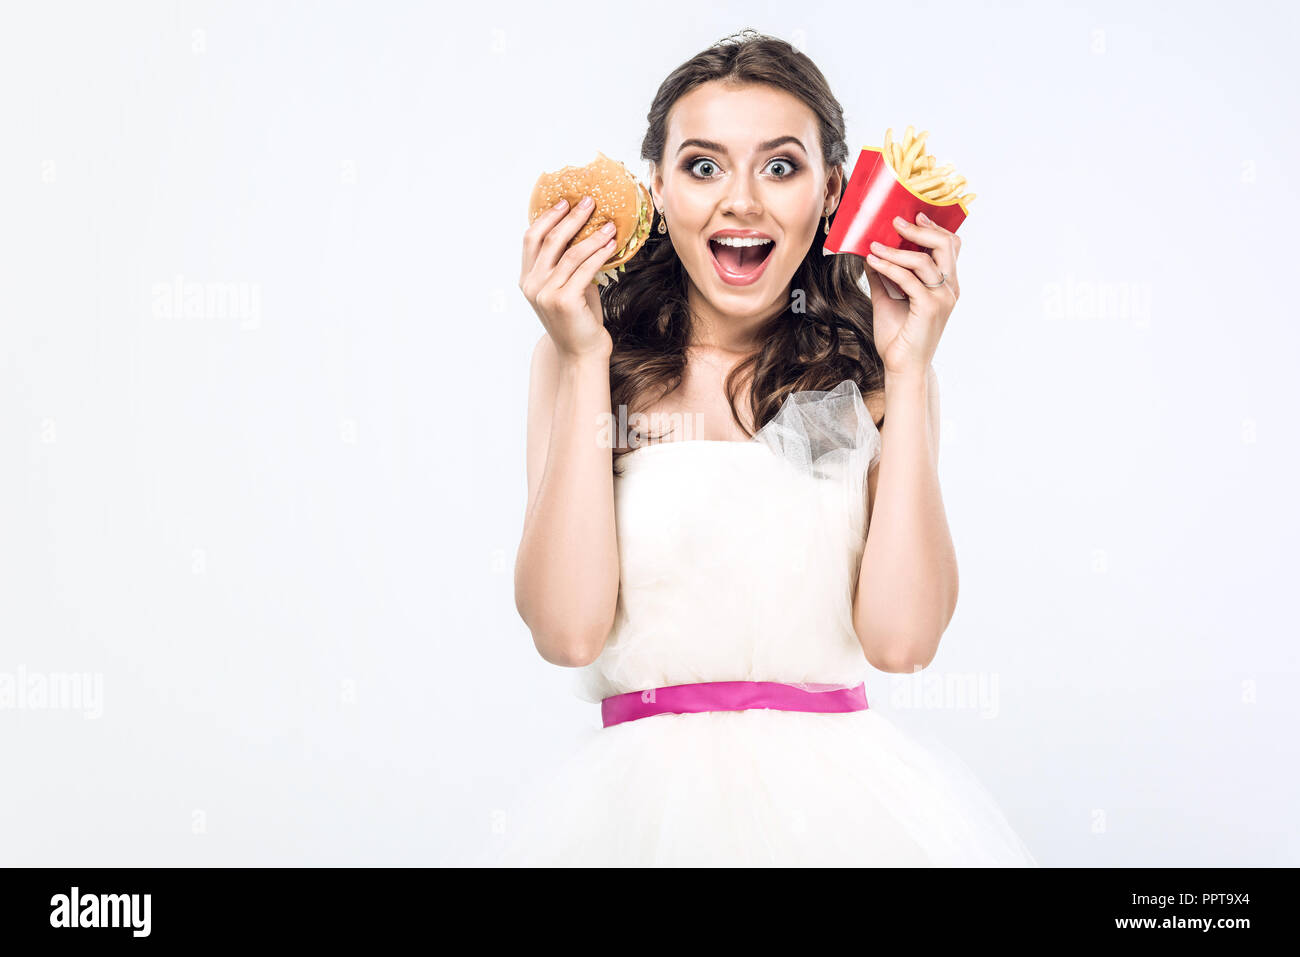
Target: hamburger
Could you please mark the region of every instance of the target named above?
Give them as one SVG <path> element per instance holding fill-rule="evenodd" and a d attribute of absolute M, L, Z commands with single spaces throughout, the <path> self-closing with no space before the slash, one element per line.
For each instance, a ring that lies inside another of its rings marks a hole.
<path fill-rule="evenodd" d="M 529 223 L 563 199 L 573 208 L 586 196 L 591 196 L 595 204 L 590 217 L 568 245 L 572 247 L 597 231 L 609 221 L 615 224 L 615 250 L 594 279 L 601 287 L 617 280 L 624 267 L 643 247 L 650 233 L 652 217 L 652 205 L 648 192 L 623 164 L 598 152 L 595 160 L 584 166 L 567 166 L 558 171 L 542 173 L 533 188 L 529 208 Z"/>

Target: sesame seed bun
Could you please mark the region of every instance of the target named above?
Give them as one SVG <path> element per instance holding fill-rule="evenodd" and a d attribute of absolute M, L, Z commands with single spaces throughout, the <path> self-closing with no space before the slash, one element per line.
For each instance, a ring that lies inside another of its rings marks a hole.
<path fill-rule="evenodd" d="M 595 202 L 594 210 L 582 228 L 569 243 L 570 247 L 586 239 L 609 221 L 616 226 L 614 251 L 604 265 L 600 279 L 617 278 L 616 270 L 632 258 L 643 246 L 648 235 L 651 216 L 649 194 L 623 164 L 598 152 L 595 160 L 584 166 L 567 166 L 558 171 L 542 173 L 533 188 L 529 205 L 529 223 L 561 200 L 566 199 L 572 209 L 586 196 L 591 196 Z"/>

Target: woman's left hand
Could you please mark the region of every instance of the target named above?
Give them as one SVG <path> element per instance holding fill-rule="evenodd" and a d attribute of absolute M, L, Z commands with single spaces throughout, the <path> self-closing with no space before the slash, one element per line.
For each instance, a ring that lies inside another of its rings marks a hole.
<path fill-rule="evenodd" d="M 895 216 L 893 225 L 902 237 L 926 248 L 929 252 L 895 249 L 873 242 L 866 269 L 872 295 L 875 346 L 884 363 L 886 373 L 891 375 L 926 374 L 948 319 L 959 297 L 956 263 L 962 240 L 953 233 L 939 226 L 920 213 L 915 225 Z M 895 301 L 885 290 L 882 277 L 892 281 L 908 298 Z M 947 281 L 935 287 L 925 286 L 939 282 L 943 273 Z"/>

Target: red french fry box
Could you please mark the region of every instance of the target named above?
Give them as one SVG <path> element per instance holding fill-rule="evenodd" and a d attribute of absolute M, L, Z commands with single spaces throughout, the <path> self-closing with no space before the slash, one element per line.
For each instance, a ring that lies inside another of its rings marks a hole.
<path fill-rule="evenodd" d="M 824 244 L 824 254 L 853 253 L 864 257 L 871 252 L 871 243 L 876 240 L 886 247 L 925 252 L 930 250 L 900 236 L 893 223 L 895 215 L 914 223 L 918 212 L 924 212 L 935 223 L 954 233 L 968 215 L 964 205 L 957 200 L 942 204 L 934 204 L 917 195 L 901 182 L 883 156 L 882 147 L 864 147 L 855 165 Z"/>

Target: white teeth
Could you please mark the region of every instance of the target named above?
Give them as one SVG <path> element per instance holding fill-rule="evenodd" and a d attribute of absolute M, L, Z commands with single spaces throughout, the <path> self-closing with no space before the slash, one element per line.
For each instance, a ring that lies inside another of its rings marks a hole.
<path fill-rule="evenodd" d="M 772 239 L 725 237 L 716 237 L 711 241 L 724 245 L 736 247 L 746 247 L 770 244 Z"/>

